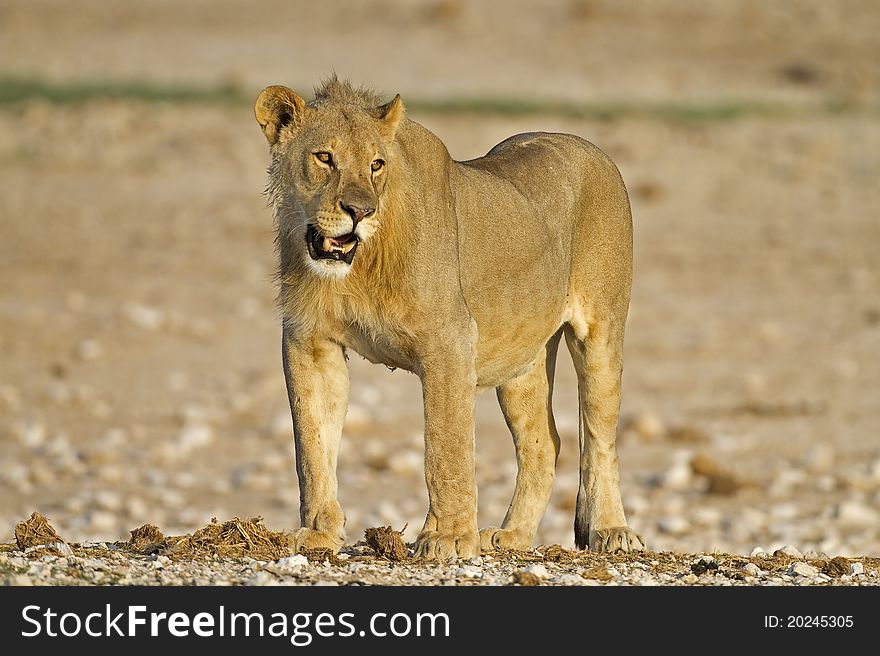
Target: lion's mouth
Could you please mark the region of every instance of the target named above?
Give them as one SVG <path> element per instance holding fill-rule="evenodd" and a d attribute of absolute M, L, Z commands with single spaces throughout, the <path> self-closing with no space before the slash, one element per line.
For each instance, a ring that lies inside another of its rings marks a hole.
<path fill-rule="evenodd" d="M 359 243 L 358 237 L 352 233 L 332 238 L 321 235 L 314 225 L 309 225 L 306 232 L 306 238 L 309 254 L 314 260 L 331 260 L 340 261 L 351 264 Z"/>

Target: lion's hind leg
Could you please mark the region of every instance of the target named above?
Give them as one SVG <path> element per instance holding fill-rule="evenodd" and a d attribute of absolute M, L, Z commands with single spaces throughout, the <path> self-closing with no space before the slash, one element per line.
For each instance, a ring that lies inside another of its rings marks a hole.
<path fill-rule="evenodd" d="M 514 494 L 501 528 L 487 528 L 480 531 L 482 550 L 531 548 L 536 531 L 550 498 L 560 442 L 552 414 L 551 396 L 557 348 L 561 335 L 561 330 L 549 340 L 545 349 L 526 373 L 508 381 L 497 388 L 498 400 L 515 444 L 518 470 Z"/>
<path fill-rule="evenodd" d="M 620 402 L 622 364 L 623 321 L 591 321 L 584 336 L 578 335 L 570 324 L 565 329 L 566 340 L 577 372 L 580 410 L 580 482 L 577 500 L 575 523 L 575 541 L 578 548 L 609 552 L 644 550 L 643 540 L 627 526 L 620 493 L 616 431 Z"/>

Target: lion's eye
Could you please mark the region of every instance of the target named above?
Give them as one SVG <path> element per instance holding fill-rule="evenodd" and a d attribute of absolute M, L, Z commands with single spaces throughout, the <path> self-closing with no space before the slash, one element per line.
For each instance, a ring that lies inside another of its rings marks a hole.
<path fill-rule="evenodd" d="M 371 169 L 373 172 L 377 172 L 382 169 L 385 164 L 384 160 L 379 159 L 375 159 L 371 164 Z"/>
<path fill-rule="evenodd" d="M 317 160 L 323 164 L 332 165 L 333 159 L 331 153 L 327 152 L 315 152 L 314 155 Z"/>

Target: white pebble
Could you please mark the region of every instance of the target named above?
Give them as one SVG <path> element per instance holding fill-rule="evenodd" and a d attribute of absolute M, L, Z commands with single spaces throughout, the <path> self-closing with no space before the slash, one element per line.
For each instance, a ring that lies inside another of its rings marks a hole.
<path fill-rule="evenodd" d="M 664 533 L 672 535 L 682 535 L 688 533 L 690 530 L 690 524 L 683 517 L 677 516 L 661 518 L 657 523 L 659 530 Z"/>
<path fill-rule="evenodd" d="M 346 414 L 344 424 L 344 429 L 354 431 L 361 430 L 369 426 L 372 422 L 372 415 L 369 409 L 357 403 L 349 403 Z"/>
<path fill-rule="evenodd" d="M 568 586 L 579 585 L 584 585 L 586 581 L 583 577 L 577 574 L 570 573 L 566 573 L 551 579 L 551 582 L 560 585 Z"/>
<path fill-rule="evenodd" d="M 756 577 L 760 576 L 762 572 L 758 566 L 753 563 L 747 563 L 740 568 L 747 576 Z"/>
<path fill-rule="evenodd" d="M 27 448 L 32 449 L 39 448 L 45 442 L 47 433 L 45 426 L 39 422 L 24 421 L 17 425 L 14 430 L 16 436 L 20 443 Z"/>
<path fill-rule="evenodd" d="M 709 526 L 713 526 L 719 524 L 723 518 L 723 514 L 720 509 L 712 507 L 704 507 L 698 508 L 693 512 L 693 517 L 696 522 Z"/>
<path fill-rule="evenodd" d="M 864 568 L 862 562 L 854 562 L 850 564 L 850 576 L 858 576 L 864 574 Z"/>
<path fill-rule="evenodd" d="M 275 564 L 276 569 L 284 573 L 298 573 L 308 566 L 308 559 L 303 554 L 297 554 L 295 555 L 279 559 Z"/>
<path fill-rule="evenodd" d="M 388 460 L 388 465 L 390 470 L 397 474 L 404 475 L 421 475 L 424 468 L 424 455 L 415 451 L 407 450 L 396 452 Z"/>
<path fill-rule="evenodd" d="M 89 530 L 99 533 L 105 534 L 109 534 L 115 531 L 117 527 L 117 523 L 115 515 L 109 512 L 97 510 L 89 513 L 87 518 Z"/>
<path fill-rule="evenodd" d="M 665 434 L 666 429 L 661 418 L 653 412 L 647 411 L 640 414 L 634 418 L 631 425 L 634 430 L 642 437 L 650 440 L 658 438 Z"/>
<path fill-rule="evenodd" d="M 780 553 L 796 559 L 803 559 L 803 554 L 795 547 L 791 545 L 785 545 L 773 553 Z"/>
<path fill-rule="evenodd" d="M 204 423 L 192 423 L 185 426 L 177 436 L 177 445 L 184 451 L 190 451 L 194 449 L 206 446 L 212 442 L 214 436 L 212 427 Z"/>
<path fill-rule="evenodd" d="M 97 359 L 102 355 L 103 350 L 99 342 L 93 339 L 85 339 L 77 344 L 75 352 L 76 357 L 85 361 Z"/>
<path fill-rule="evenodd" d="M 250 586 L 273 586 L 278 585 L 277 579 L 270 573 L 266 571 L 260 571 L 254 576 L 245 581 L 245 585 Z"/>
<path fill-rule="evenodd" d="M 96 506 L 102 510 L 113 512 L 118 511 L 122 505 L 122 500 L 119 494 L 110 490 L 98 490 L 93 496 L 93 501 Z"/>
<path fill-rule="evenodd" d="M 273 417 L 270 423 L 269 431 L 273 437 L 292 438 L 292 419 L 289 411 L 278 411 Z"/>
<path fill-rule="evenodd" d="M 792 563 L 787 570 L 786 573 L 791 576 L 798 576 L 808 578 L 816 577 L 819 573 L 818 569 L 802 561 L 797 561 Z"/>
<path fill-rule="evenodd" d="M 550 577 L 549 572 L 543 564 L 535 563 L 525 568 L 525 571 L 530 573 L 536 576 L 541 579 L 546 579 Z"/>
<path fill-rule="evenodd" d="M 846 501 L 839 504 L 835 510 L 835 517 L 840 526 L 847 528 L 863 528 L 874 527 L 880 524 L 880 513 L 871 507 L 859 501 Z"/>
<path fill-rule="evenodd" d="M 478 567 L 467 565 L 456 568 L 454 575 L 457 578 L 470 578 L 474 579 L 483 578 L 483 571 Z"/>
<path fill-rule="evenodd" d="M 164 315 L 161 310 L 140 304 L 128 304 L 123 309 L 123 314 L 133 325 L 144 330 L 154 331 L 158 329 L 164 321 Z"/>

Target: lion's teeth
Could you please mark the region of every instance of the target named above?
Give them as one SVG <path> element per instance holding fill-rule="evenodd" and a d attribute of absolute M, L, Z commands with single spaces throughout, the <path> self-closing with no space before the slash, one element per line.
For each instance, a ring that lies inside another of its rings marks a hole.
<path fill-rule="evenodd" d="M 342 249 L 343 253 L 347 253 L 353 248 L 355 241 L 351 241 L 344 244 L 343 243 Z"/>
<path fill-rule="evenodd" d="M 331 251 L 332 245 L 332 239 L 328 237 L 325 237 L 323 241 L 323 245 L 322 246 L 324 251 L 327 252 Z"/>

